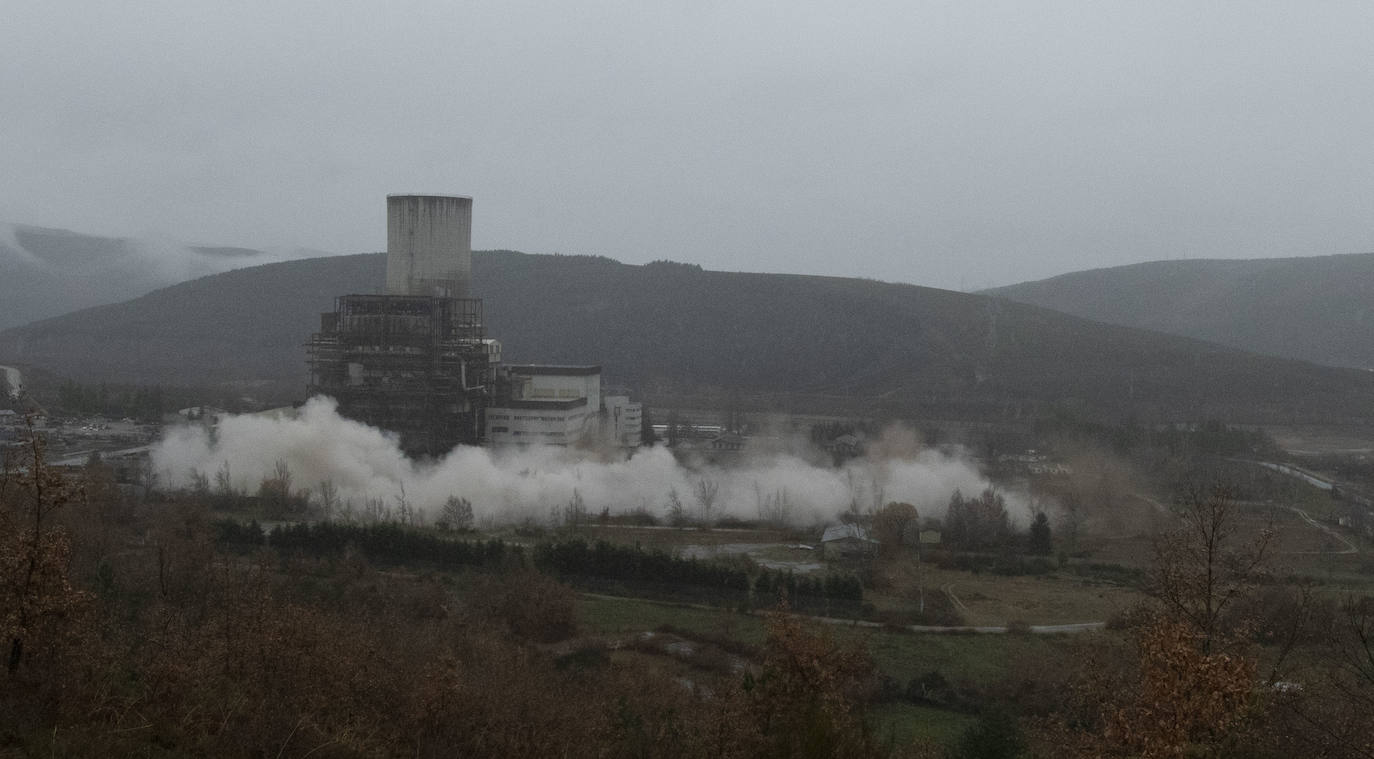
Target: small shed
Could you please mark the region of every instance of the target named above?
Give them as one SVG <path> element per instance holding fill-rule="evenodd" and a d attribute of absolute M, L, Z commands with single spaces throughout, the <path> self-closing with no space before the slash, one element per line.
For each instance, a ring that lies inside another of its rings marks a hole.
<path fill-rule="evenodd" d="M 823 534 L 821 541 L 823 550 L 829 555 L 842 557 L 866 555 L 872 553 L 877 548 L 877 542 L 870 537 L 867 530 L 858 524 L 846 523 L 827 527 Z"/>

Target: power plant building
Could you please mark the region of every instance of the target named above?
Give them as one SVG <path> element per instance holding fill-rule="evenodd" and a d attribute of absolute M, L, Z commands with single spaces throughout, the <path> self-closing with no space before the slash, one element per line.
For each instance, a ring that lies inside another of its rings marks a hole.
<path fill-rule="evenodd" d="M 499 360 L 499 345 L 484 337 L 482 300 L 468 298 L 471 267 L 471 198 L 449 196 L 390 195 L 388 201 L 387 292 L 383 295 L 344 295 L 336 298 L 334 311 L 322 314 L 320 331 L 309 341 L 310 392 L 334 397 L 342 415 L 399 434 L 401 448 L 409 455 L 439 456 L 461 443 L 478 444 L 483 437 L 483 412 L 492 392 L 492 358 Z"/>
<path fill-rule="evenodd" d="M 604 430 L 611 436 L 613 443 L 624 448 L 636 448 L 642 444 L 642 404 L 632 401 L 628 395 L 606 395 L 603 399 Z"/>
<path fill-rule="evenodd" d="M 458 444 L 525 445 L 568 445 L 596 441 L 627 447 L 639 446 L 641 407 L 623 395 L 609 396 L 603 409 L 600 366 L 501 365 L 501 343 L 485 336 L 482 299 L 471 298 L 471 198 L 456 196 L 389 195 L 387 199 L 388 240 L 385 295 L 339 295 L 332 312 L 322 313 L 320 329 L 308 342 L 309 392 L 334 397 L 342 415 L 398 434 L 402 450 L 413 456 L 441 456 Z"/>
<path fill-rule="evenodd" d="M 497 382 L 497 399 L 487 413 L 487 441 L 493 445 L 570 445 L 585 439 L 598 428 L 601 405 L 600 382 L 601 368 L 596 366 L 513 365 L 503 368 Z"/>

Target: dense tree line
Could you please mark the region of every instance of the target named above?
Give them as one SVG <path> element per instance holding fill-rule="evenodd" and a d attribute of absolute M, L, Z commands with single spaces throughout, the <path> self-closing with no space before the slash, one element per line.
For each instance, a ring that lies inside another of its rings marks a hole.
<path fill-rule="evenodd" d="M 184 408 L 196 406 L 211 406 L 233 412 L 239 412 L 258 407 L 251 401 L 229 390 L 198 387 L 108 383 L 81 383 L 69 379 L 46 391 L 29 389 L 29 393 L 38 395 L 39 400 L 64 413 L 115 418 L 126 417 L 148 422 L 159 421 L 164 415 Z"/>
<path fill-rule="evenodd" d="M 985 551 L 1001 550 L 1014 536 L 1004 497 L 989 487 L 976 497 L 966 498 L 956 489 L 950 500 L 944 522 L 943 540 L 949 546 L 958 550 Z"/>
<path fill-rule="evenodd" d="M 746 591 L 749 586 L 749 575 L 741 570 L 717 564 L 676 557 L 661 551 L 648 551 L 635 547 L 612 544 L 605 541 L 591 543 L 581 540 L 568 540 L 540 544 L 533 550 L 534 565 L 541 570 L 559 575 L 576 575 L 703 586 L 728 591 Z"/>
<path fill-rule="evenodd" d="M 750 591 L 766 605 L 772 605 L 781 594 L 802 603 L 807 598 L 859 603 L 863 600 L 862 582 L 853 574 L 832 574 L 821 577 L 760 568 L 750 571 L 717 563 L 677 557 L 663 552 L 599 541 L 569 540 L 539 544 L 533 554 L 535 567 L 560 576 L 589 576 L 636 582 L 662 583 L 710 588 L 729 594 L 744 594 Z"/>
<path fill-rule="evenodd" d="M 750 570 L 602 541 L 566 540 L 540 543 L 532 551 L 533 566 L 541 571 L 561 577 L 586 577 L 663 586 L 691 586 L 723 599 L 743 600 L 752 592 L 762 606 L 772 606 L 781 596 L 807 607 L 809 601 L 824 600 L 860 604 L 863 599 L 863 586 L 854 574 L 804 575 L 762 568 Z M 351 547 L 372 561 L 383 563 L 427 562 L 442 567 L 514 567 L 523 563 L 523 548 L 497 539 L 482 541 L 455 540 L 388 522 L 360 525 L 325 522 L 280 525 L 267 532 L 255 521 L 245 524 L 230 519 L 215 522 L 216 541 L 229 546 L 248 547 L 267 545 L 280 550 L 298 552 L 314 556 L 338 556 Z"/>
<path fill-rule="evenodd" d="M 57 387 L 58 405 L 68 413 L 114 417 L 127 417 L 152 421 L 159 420 L 164 413 L 176 410 L 162 386 L 128 386 L 103 383 L 88 385 L 68 380 Z"/>
<path fill-rule="evenodd" d="M 498 539 L 469 541 L 455 540 L 407 528 L 399 524 L 388 522 L 361 525 L 324 522 L 280 525 L 265 533 L 256 521 L 244 524 L 231 520 L 215 522 L 217 539 L 222 543 L 241 546 L 260 546 L 265 542 L 274 548 L 317 556 L 338 556 L 351 548 L 360 552 L 370 561 L 391 564 L 419 561 L 446 568 L 465 567 L 497 567 L 520 564 L 523 553 L 522 546 L 508 544 Z"/>

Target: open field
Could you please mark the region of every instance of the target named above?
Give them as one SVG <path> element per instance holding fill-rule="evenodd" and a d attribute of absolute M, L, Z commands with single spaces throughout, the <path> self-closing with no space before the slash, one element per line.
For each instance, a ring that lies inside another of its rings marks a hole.
<path fill-rule="evenodd" d="M 1014 661 L 1049 655 L 1065 646 L 1066 636 L 996 635 L 938 635 L 918 634 L 888 629 L 837 625 L 829 628 L 839 642 L 859 641 L 865 644 L 879 670 L 902 684 L 931 671 L 940 671 L 949 681 L 988 685 L 1000 681 Z M 588 635 L 619 636 L 653 630 L 666 626 L 704 637 L 729 639 L 753 646 L 763 645 L 766 621 L 759 616 L 638 600 L 583 597 L 578 603 L 579 627 Z"/>
<path fill-rule="evenodd" d="M 976 722 L 975 716 L 933 707 L 906 703 L 890 703 L 874 707 L 871 712 L 872 724 L 881 740 L 891 740 L 894 746 L 908 745 L 917 737 L 948 746 L 958 739 L 962 733 Z"/>
<path fill-rule="evenodd" d="M 584 596 L 579 600 L 577 609 L 579 627 L 589 634 L 608 635 L 619 635 L 643 632 L 667 625 L 696 635 L 725 637 L 752 646 L 762 645 L 764 638 L 764 622 L 760 617 L 723 610 L 719 611 L 678 604 L 665 603 L 636 599 L 614 599 Z"/>
<path fill-rule="evenodd" d="M 951 595 L 956 608 L 969 625 L 1005 625 L 1012 621 L 1035 625 L 1067 624 L 1105 620 L 1143 599 L 1138 590 L 1066 574 L 1012 577 L 945 569 L 927 566 L 920 569 L 927 594 L 940 593 Z M 906 568 L 911 585 L 902 584 L 901 603 L 910 605 L 913 594 L 914 570 Z M 870 598 L 881 609 L 895 600 L 890 595 L 875 593 Z"/>
<path fill-rule="evenodd" d="M 1323 426 L 1273 426 L 1264 429 L 1283 450 L 1293 453 L 1303 454 L 1320 453 L 1374 453 L 1374 433 L 1367 428 L 1346 428 Z"/>
<path fill-rule="evenodd" d="M 1355 569 L 1364 562 L 1360 557 L 1371 547 L 1351 533 L 1326 523 L 1338 510 L 1341 504 L 1322 494 L 1308 499 L 1298 499 L 1282 504 L 1240 502 L 1235 523 L 1235 539 L 1241 543 L 1251 543 L 1259 539 L 1263 530 L 1272 530 L 1268 551 L 1276 570 L 1295 573 L 1326 572 L 1336 568 Z M 1141 533 L 1107 537 L 1087 535 L 1078 544 L 1088 560 L 1115 563 L 1130 567 L 1145 568 L 1152 564 L 1154 538 L 1150 533 Z"/>

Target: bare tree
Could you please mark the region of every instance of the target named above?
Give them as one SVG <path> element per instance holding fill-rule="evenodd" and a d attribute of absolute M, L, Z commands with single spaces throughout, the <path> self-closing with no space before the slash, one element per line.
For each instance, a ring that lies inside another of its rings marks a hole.
<path fill-rule="evenodd" d="M 208 498 L 211 492 L 210 479 L 206 473 L 193 467 L 190 471 L 192 493 L 201 498 Z"/>
<path fill-rule="evenodd" d="M 258 494 L 273 517 L 284 517 L 289 510 L 292 496 L 291 487 L 292 476 L 287 463 L 283 460 L 277 460 L 274 465 L 272 473 L 260 482 Z"/>
<path fill-rule="evenodd" d="M 885 492 L 875 472 L 870 479 L 870 491 L 871 495 L 870 506 L 870 514 L 874 513 L 883 507 Z"/>
<path fill-rule="evenodd" d="M 685 507 L 675 487 L 668 491 L 666 509 L 669 523 L 674 526 L 684 526 L 688 521 Z"/>
<path fill-rule="evenodd" d="M 919 517 L 916 507 L 908 503 L 892 502 L 878 511 L 873 518 L 874 537 L 879 541 L 880 550 L 884 556 L 897 556 L 906 553 L 906 549 L 919 543 Z"/>
<path fill-rule="evenodd" d="M 702 520 L 703 524 L 708 527 L 713 523 L 713 508 L 719 492 L 719 485 L 717 481 L 706 478 L 701 478 L 694 485 L 694 495 L 701 508 Z"/>
<path fill-rule="evenodd" d="M 52 523 L 55 512 L 85 497 L 80 489 L 69 484 L 57 470 L 47 465 L 44 440 L 34 431 L 30 417 L 27 442 L 20 465 L 12 469 L 8 457 L 0 477 L 0 633 L 8 642 L 7 670 L 12 676 L 23 662 L 27 649 L 31 650 L 70 616 L 69 612 L 84 599 L 84 594 L 72 587 L 69 578 L 71 547 L 65 531 Z"/>
<path fill-rule="evenodd" d="M 1350 596 L 1335 604 L 1335 615 L 1324 642 L 1325 654 L 1316 674 L 1323 688 L 1322 693 L 1295 700 L 1292 706 L 1299 719 L 1290 721 L 1291 728 L 1311 745 L 1320 746 L 1334 756 L 1374 757 L 1374 744 L 1368 736 L 1374 735 L 1374 598 Z"/>
<path fill-rule="evenodd" d="M 1266 527 L 1248 541 L 1237 534 L 1237 506 L 1232 490 L 1223 484 L 1189 489 L 1178 502 L 1179 527 L 1156 536 L 1154 543 L 1155 564 L 1151 590 L 1169 615 L 1187 623 L 1202 639 L 1202 652 L 1208 652 L 1217 636 L 1223 616 L 1237 599 L 1253 587 L 1274 535 L 1272 527 Z"/>
<path fill-rule="evenodd" d="M 292 476 L 287 462 L 283 459 L 278 459 L 274 464 L 272 477 L 280 484 L 281 493 L 288 495 L 291 493 Z"/>
<path fill-rule="evenodd" d="M 850 496 L 850 502 L 845 516 L 847 521 L 857 522 L 862 510 L 860 503 L 867 500 L 867 495 L 864 490 L 864 485 L 856 479 L 853 470 L 846 470 L 846 481 Z M 756 498 L 760 503 L 760 513 L 762 509 L 762 498 L 760 489 L 757 482 L 754 482 Z"/>
<path fill-rule="evenodd" d="M 408 500 L 403 482 L 398 485 L 398 491 L 395 497 L 397 520 L 403 525 L 410 525 L 413 520 L 413 508 Z"/>
<path fill-rule="evenodd" d="M 151 457 L 143 458 L 139 465 L 139 479 L 143 489 L 143 502 L 149 501 L 156 490 L 158 486 L 159 476 L 153 464 Z"/>
<path fill-rule="evenodd" d="M 763 521 L 775 527 L 784 527 L 789 523 L 792 506 L 786 489 L 780 489 L 771 493 L 764 494 L 756 482 L 755 487 L 760 517 Z"/>
<path fill-rule="evenodd" d="M 382 498 L 370 497 L 365 499 L 362 510 L 361 519 L 364 523 L 375 523 L 389 521 L 391 517 L 391 510 Z"/>
<path fill-rule="evenodd" d="M 468 499 L 450 495 L 446 500 L 441 510 L 439 520 L 435 523 L 441 530 L 466 530 L 471 528 L 474 522 L 474 513 L 471 503 Z"/>
<path fill-rule="evenodd" d="M 1228 487 L 1217 485 L 1190 489 L 1178 502 L 1176 528 L 1157 536 L 1150 589 L 1158 604 L 1144 613 L 1136 630 L 1138 657 L 1134 663 L 1117 672 L 1100 664 L 1085 673 L 1078 686 L 1084 711 L 1075 717 L 1076 724 L 1054 738 L 1057 755 L 1091 757 L 1115 756 L 1158 757 L 1254 755 L 1245 750 L 1269 717 L 1260 707 L 1264 701 L 1256 678 L 1258 662 L 1249 637 L 1224 628 L 1225 616 L 1251 587 L 1263 561 L 1271 534 L 1267 529 L 1251 540 L 1238 533 L 1237 506 Z"/>
<path fill-rule="evenodd" d="M 231 498 L 236 495 L 232 479 L 229 460 L 225 460 L 215 474 L 215 490 L 217 495 L 227 498 Z"/>
<path fill-rule="evenodd" d="M 584 500 L 579 491 L 574 487 L 572 498 L 565 506 L 563 512 L 563 520 L 564 525 L 576 528 L 587 521 L 587 508 Z"/>
<path fill-rule="evenodd" d="M 1062 532 L 1070 553 L 1077 551 L 1079 537 L 1081 533 L 1083 520 L 1083 511 L 1082 502 L 1077 493 L 1071 490 L 1063 495 L 1060 500 Z"/>
<path fill-rule="evenodd" d="M 324 520 L 329 520 L 333 515 L 335 507 L 338 505 L 338 493 L 337 488 L 331 479 L 326 478 L 319 483 L 318 489 L 320 500 L 321 515 Z"/>

